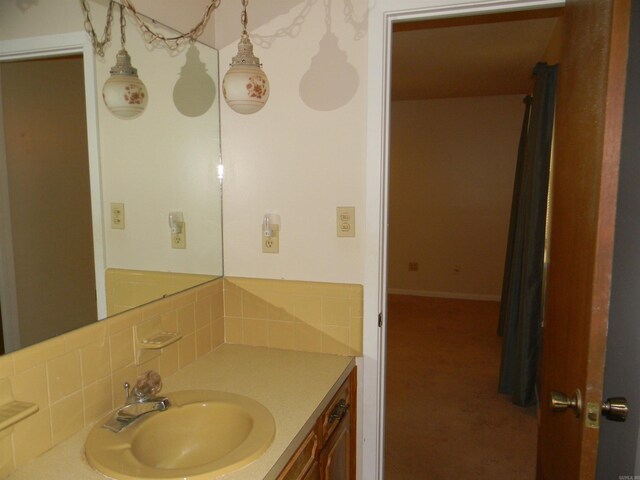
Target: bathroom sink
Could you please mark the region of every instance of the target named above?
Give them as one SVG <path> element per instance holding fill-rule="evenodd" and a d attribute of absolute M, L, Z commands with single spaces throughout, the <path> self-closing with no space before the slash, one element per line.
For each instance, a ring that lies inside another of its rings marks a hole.
<path fill-rule="evenodd" d="M 190 390 L 166 394 L 172 404 L 166 411 L 149 413 L 117 433 L 101 427 L 111 415 L 98 423 L 89 433 L 85 446 L 85 451 L 89 464 L 102 473 L 112 478 L 125 480 L 144 479 L 208 479 L 241 468 L 259 457 L 271 445 L 275 432 L 275 423 L 272 415 L 263 405 L 247 397 L 226 392 L 203 390 Z"/>

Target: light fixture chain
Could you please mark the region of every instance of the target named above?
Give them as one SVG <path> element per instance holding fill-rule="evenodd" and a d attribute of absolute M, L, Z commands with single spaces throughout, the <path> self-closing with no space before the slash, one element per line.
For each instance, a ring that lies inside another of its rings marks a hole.
<path fill-rule="evenodd" d="M 203 32 L 214 10 L 220 6 L 221 0 L 212 0 L 205 10 L 201 21 L 192 28 L 189 32 L 173 37 L 168 37 L 152 30 L 145 22 L 137 11 L 131 0 L 121 0 L 123 5 L 130 11 L 143 34 L 145 41 L 150 44 L 158 41 L 170 50 L 176 50 L 186 41 L 195 42 Z"/>
<path fill-rule="evenodd" d="M 106 22 L 101 40 L 98 40 L 96 33 L 90 18 L 90 9 L 87 0 L 81 0 L 82 9 L 85 17 L 84 26 L 91 39 L 94 50 L 99 56 L 104 57 L 104 47 L 110 42 L 111 36 L 111 27 L 113 19 L 113 7 L 116 0 L 110 0 L 107 9 L 107 13 Z"/>
<path fill-rule="evenodd" d="M 243 33 L 246 34 L 247 32 L 247 27 L 248 19 L 247 12 L 248 0 L 242 0 L 243 12 L 242 10 L 241 17 L 241 23 L 243 27 Z"/>
<path fill-rule="evenodd" d="M 123 5 L 120 5 L 120 22 L 121 38 L 121 42 L 122 50 L 125 50 L 126 38 L 125 28 L 126 26 L 126 19 L 124 13 L 124 9 Z"/>

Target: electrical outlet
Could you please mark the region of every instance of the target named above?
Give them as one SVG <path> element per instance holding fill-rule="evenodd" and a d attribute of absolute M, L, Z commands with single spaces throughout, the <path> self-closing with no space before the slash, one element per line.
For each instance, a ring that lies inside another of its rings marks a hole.
<path fill-rule="evenodd" d="M 355 207 L 337 207 L 337 237 L 355 237 Z"/>
<path fill-rule="evenodd" d="M 279 228 L 276 224 L 271 227 L 272 233 L 270 237 L 264 236 L 264 235 L 261 229 L 262 247 L 262 253 L 279 253 Z"/>
<path fill-rule="evenodd" d="M 186 226 L 185 222 L 182 222 L 182 227 L 180 233 L 171 233 L 171 247 L 174 249 L 186 249 Z"/>
<path fill-rule="evenodd" d="M 123 203 L 110 203 L 111 213 L 111 229 L 125 229 L 125 212 Z"/>

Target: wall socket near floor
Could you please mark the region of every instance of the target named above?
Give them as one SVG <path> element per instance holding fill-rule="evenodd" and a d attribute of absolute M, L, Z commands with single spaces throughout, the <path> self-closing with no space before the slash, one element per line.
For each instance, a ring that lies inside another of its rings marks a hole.
<path fill-rule="evenodd" d="M 176 233 L 171 233 L 171 247 L 174 249 L 186 249 L 186 222 L 181 222 L 180 232 Z"/>
<path fill-rule="evenodd" d="M 261 229 L 262 253 L 272 253 L 276 254 L 279 253 L 279 225 L 271 225 L 271 235 L 266 237 Z"/>
<path fill-rule="evenodd" d="M 413 272 L 417 272 L 419 270 L 419 266 L 418 262 L 412 261 L 408 263 L 408 270 Z"/>
<path fill-rule="evenodd" d="M 124 203 L 110 203 L 111 215 L 111 229 L 125 229 L 125 216 Z"/>

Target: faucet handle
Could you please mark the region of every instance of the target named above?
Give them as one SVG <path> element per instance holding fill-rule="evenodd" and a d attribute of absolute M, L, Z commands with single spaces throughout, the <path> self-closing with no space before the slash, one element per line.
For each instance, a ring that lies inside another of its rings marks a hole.
<path fill-rule="evenodd" d="M 159 374 L 152 370 L 150 370 L 138 377 L 134 390 L 135 396 L 141 398 L 154 396 L 156 394 L 162 389 L 162 380 Z"/>

